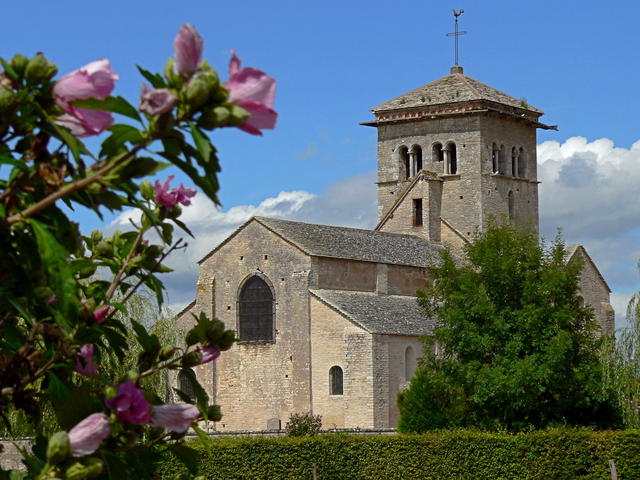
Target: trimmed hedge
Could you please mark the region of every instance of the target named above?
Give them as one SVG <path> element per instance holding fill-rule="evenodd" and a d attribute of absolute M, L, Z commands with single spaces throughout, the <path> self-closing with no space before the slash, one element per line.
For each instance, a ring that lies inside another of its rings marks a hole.
<path fill-rule="evenodd" d="M 333 480 L 381 479 L 390 480 L 424 479 L 435 480 L 473 479 L 562 480 L 590 479 L 605 480 L 610 478 L 608 460 L 615 459 L 619 480 L 640 479 L 640 431 L 593 431 L 585 429 L 552 429 L 524 434 L 487 433 L 465 430 L 461 430 L 415 435 L 372 436 L 336 434 L 302 438 L 235 438 L 215 439 L 213 452 L 206 452 L 197 441 L 189 444 L 200 451 L 200 474 L 211 480 L 221 479 L 312 480 L 314 464 L 318 480 Z M 160 465 L 157 478 L 169 479 L 182 472 L 179 462 L 172 458 L 164 458 Z"/>

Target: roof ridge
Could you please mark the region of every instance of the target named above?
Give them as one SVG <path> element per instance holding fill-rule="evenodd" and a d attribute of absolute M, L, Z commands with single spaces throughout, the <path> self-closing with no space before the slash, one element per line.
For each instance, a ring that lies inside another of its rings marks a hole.
<path fill-rule="evenodd" d="M 430 243 L 425 240 L 412 234 L 408 234 L 378 231 L 374 229 L 369 229 L 354 227 L 331 225 L 322 224 L 283 219 L 279 218 L 259 216 L 254 216 L 255 219 L 262 223 L 261 219 L 268 220 L 266 221 L 272 220 L 290 223 L 310 225 L 326 228 L 345 229 L 347 230 L 365 232 L 370 234 L 383 235 L 393 237 L 402 237 L 414 239 L 418 239 L 426 243 Z"/>
<path fill-rule="evenodd" d="M 460 76 L 465 84 L 477 95 L 482 98 L 486 98 L 482 95 L 482 93 L 478 91 L 474 85 L 468 80 L 475 80 L 462 73 L 460 74 L 451 74 L 454 75 L 460 75 Z"/>

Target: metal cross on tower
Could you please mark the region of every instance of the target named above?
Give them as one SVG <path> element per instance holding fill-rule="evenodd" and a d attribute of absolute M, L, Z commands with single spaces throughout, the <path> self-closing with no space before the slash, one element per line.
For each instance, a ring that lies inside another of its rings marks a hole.
<path fill-rule="evenodd" d="M 460 35 L 464 35 L 468 33 L 467 31 L 458 31 L 458 17 L 464 13 L 463 9 L 457 11 L 453 8 L 453 12 L 455 20 L 455 31 L 452 33 L 445 34 L 449 37 L 453 36 L 455 39 L 455 66 L 459 66 L 458 45 L 458 38 Z"/>

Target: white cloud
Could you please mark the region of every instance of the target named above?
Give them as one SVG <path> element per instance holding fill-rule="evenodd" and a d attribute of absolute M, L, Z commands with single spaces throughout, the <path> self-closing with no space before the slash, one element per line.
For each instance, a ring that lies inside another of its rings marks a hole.
<path fill-rule="evenodd" d="M 547 141 L 538 146 L 538 179 L 542 182 L 539 190 L 541 230 L 543 236 L 550 239 L 554 236 L 557 228 L 562 228 L 563 237 L 570 243 L 579 243 L 585 246 L 614 291 L 612 299 L 617 315 L 617 323 L 622 324 L 628 299 L 633 291 L 638 288 L 637 262 L 640 257 L 640 141 L 634 143 L 629 149 L 616 147 L 612 141 L 604 138 L 590 142 L 583 137 L 572 137 L 561 144 L 554 141 Z"/>

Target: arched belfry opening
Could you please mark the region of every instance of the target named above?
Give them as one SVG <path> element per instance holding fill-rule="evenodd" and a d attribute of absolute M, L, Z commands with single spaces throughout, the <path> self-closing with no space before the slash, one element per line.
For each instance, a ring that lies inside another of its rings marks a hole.
<path fill-rule="evenodd" d="M 498 152 L 498 173 L 502 175 L 507 175 L 507 167 L 505 149 L 504 145 L 501 145 Z"/>
<path fill-rule="evenodd" d="M 245 342 L 270 342 L 274 341 L 274 308 L 275 300 L 273 292 L 271 288 L 265 280 L 260 275 L 253 275 L 245 281 L 240 290 L 238 297 L 238 333 L 240 341 Z"/>
<path fill-rule="evenodd" d="M 422 148 L 418 145 L 413 145 L 410 151 L 411 169 L 412 170 L 411 175 L 412 176 L 416 175 L 423 167 L 423 159 Z"/>
<path fill-rule="evenodd" d="M 511 158 L 511 175 L 514 177 L 518 177 L 518 155 L 519 153 L 516 147 L 512 147 Z"/>
<path fill-rule="evenodd" d="M 495 141 L 492 145 L 491 155 L 492 167 L 492 173 L 499 173 L 499 149 Z"/>
<path fill-rule="evenodd" d="M 458 161 L 456 144 L 453 142 L 449 142 L 446 146 L 445 151 L 446 173 L 451 174 L 458 174 Z"/>
<path fill-rule="evenodd" d="M 518 177 L 523 178 L 527 178 L 527 159 L 523 148 L 521 146 L 518 153 Z"/>
<path fill-rule="evenodd" d="M 400 177 L 402 180 L 406 180 L 410 178 L 411 174 L 411 165 L 409 153 L 407 146 L 400 146 L 398 150 L 398 154 L 400 165 L 399 164 L 400 170 Z"/>
<path fill-rule="evenodd" d="M 433 144 L 432 149 L 432 160 L 430 160 L 434 163 L 439 162 L 443 162 L 444 160 L 444 152 L 442 144 L 439 142 L 437 142 Z"/>

